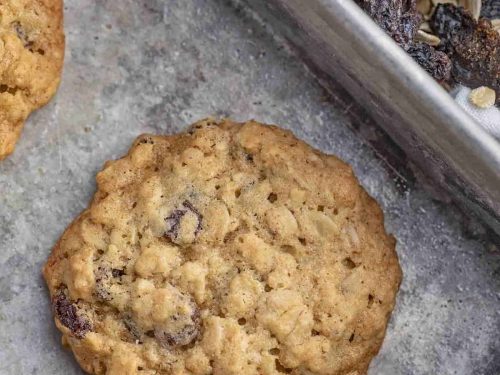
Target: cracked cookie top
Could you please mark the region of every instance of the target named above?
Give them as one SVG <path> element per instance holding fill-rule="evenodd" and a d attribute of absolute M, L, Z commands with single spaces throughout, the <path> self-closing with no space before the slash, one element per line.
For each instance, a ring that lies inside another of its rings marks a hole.
<path fill-rule="evenodd" d="M 51 296 L 56 325 L 83 368 L 93 374 L 265 375 L 294 374 L 364 374 L 370 361 L 380 347 L 401 277 L 393 238 L 384 232 L 382 211 L 359 185 L 349 166 L 335 157 L 323 154 L 295 138 L 290 132 L 251 121 L 243 124 L 205 120 L 194 124 L 187 133 L 171 136 L 144 135 L 138 138 L 124 159 L 108 162 L 97 176 L 98 189 L 89 207 L 71 224 L 55 247 L 44 269 Z"/>
<path fill-rule="evenodd" d="M 25 120 L 32 111 L 47 103 L 54 94 L 59 84 L 64 55 L 63 12 L 63 5 L 61 0 L 6 0 L 0 2 L 0 160 L 12 152 L 19 137 Z"/>

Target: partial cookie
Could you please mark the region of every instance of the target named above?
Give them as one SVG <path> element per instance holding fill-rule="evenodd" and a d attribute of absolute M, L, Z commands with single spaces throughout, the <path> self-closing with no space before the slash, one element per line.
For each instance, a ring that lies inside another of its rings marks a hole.
<path fill-rule="evenodd" d="M 16 142 L 19 137 L 26 119 L 31 112 L 47 103 L 55 93 L 59 84 L 64 57 L 63 4 L 61 0 L 6 0 L 0 2 L 0 160 L 13 152 Z"/>
<path fill-rule="evenodd" d="M 144 135 L 138 138 L 125 158 L 109 162 L 97 176 L 98 189 L 89 207 L 71 224 L 55 247 L 43 271 L 50 291 L 56 324 L 81 366 L 89 373 L 114 375 L 133 374 L 204 375 L 365 374 L 370 361 L 381 345 L 401 278 L 394 239 L 385 233 L 381 209 L 359 185 L 350 167 L 338 159 L 315 150 L 286 131 L 251 121 L 244 124 L 206 120 L 193 125 L 187 133 L 171 136 Z"/>

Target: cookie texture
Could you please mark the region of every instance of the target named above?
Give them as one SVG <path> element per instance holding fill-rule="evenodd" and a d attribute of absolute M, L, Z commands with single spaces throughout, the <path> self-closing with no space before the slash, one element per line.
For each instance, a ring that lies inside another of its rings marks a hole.
<path fill-rule="evenodd" d="M 228 121 L 205 120 L 194 124 L 187 133 L 171 136 L 140 135 L 124 158 L 106 163 L 97 176 L 97 191 L 89 207 L 66 229 L 43 269 L 50 292 L 56 324 L 84 371 L 94 374 L 242 375 L 319 374 L 365 374 L 370 361 L 381 345 L 401 278 L 394 239 L 385 233 L 382 212 L 376 203 L 359 185 L 350 167 L 335 157 L 323 154 L 278 127 L 249 122 L 241 124 Z"/>
<path fill-rule="evenodd" d="M 61 0 L 5 0 L 0 2 L 0 160 L 13 152 L 16 142 L 19 137 L 26 119 L 31 112 L 47 103 L 55 93 L 60 81 L 60 77 L 64 58 L 63 5 Z"/>

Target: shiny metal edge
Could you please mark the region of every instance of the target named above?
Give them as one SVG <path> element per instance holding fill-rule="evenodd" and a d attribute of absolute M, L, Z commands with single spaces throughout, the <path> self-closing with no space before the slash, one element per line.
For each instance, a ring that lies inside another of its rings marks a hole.
<path fill-rule="evenodd" d="M 448 191 L 467 209 L 471 209 L 481 216 L 500 235 L 500 144 L 460 108 L 442 87 L 437 83 L 351 0 L 245 0 L 246 4 L 256 12 L 299 51 L 301 56 L 324 75 L 332 77 L 366 108 L 376 121 L 396 142 L 419 168 Z"/>

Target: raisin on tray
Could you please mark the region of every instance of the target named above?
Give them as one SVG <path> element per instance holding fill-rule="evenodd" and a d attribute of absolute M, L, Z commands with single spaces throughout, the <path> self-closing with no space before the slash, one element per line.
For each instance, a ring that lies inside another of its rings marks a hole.
<path fill-rule="evenodd" d="M 414 37 L 422 20 L 422 16 L 416 11 L 416 0 L 355 0 L 358 5 L 388 34 L 404 49 L 407 50 L 413 42 Z"/>
<path fill-rule="evenodd" d="M 481 13 L 481 17 L 484 17 L 490 19 L 496 19 L 500 18 L 500 1 L 496 0 L 482 0 Z"/>
<path fill-rule="evenodd" d="M 449 59 L 446 55 L 430 46 L 415 42 L 414 38 L 422 21 L 422 15 L 417 11 L 416 0 L 355 0 L 358 5 L 390 36 L 406 51 L 430 74 L 438 81 L 448 80 L 451 67 Z"/>
<path fill-rule="evenodd" d="M 437 51 L 431 46 L 425 43 L 420 43 L 420 42 L 412 45 L 407 51 L 413 58 L 420 65 L 428 72 L 432 74 L 435 79 L 439 81 L 444 81 L 448 79 L 450 75 L 450 61 L 447 55 L 443 52 Z"/>
<path fill-rule="evenodd" d="M 483 86 L 491 87 L 496 93 L 496 104 L 500 103 L 500 35 L 493 29 L 490 21 L 482 17 L 477 22 L 465 9 L 449 4 L 438 4 L 429 22 L 430 26 L 434 32 L 441 40 L 438 49 L 446 53 L 452 62 L 451 80 L 460 83 L 472 88 Z"/>
<path fill-rule="evenodd" d="M 403 49 L 407 50 L 413 42 L 414 37 L 422 20 L 422 16 L 416 11 L 416 0 L 355 0 L 384 31 L 388 33 Z"/>

